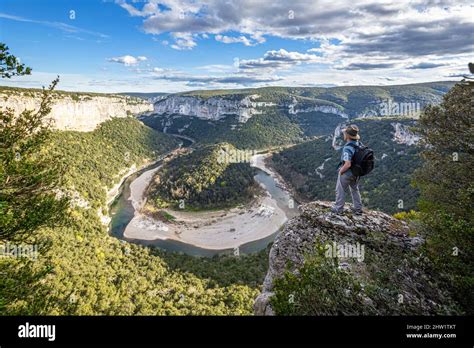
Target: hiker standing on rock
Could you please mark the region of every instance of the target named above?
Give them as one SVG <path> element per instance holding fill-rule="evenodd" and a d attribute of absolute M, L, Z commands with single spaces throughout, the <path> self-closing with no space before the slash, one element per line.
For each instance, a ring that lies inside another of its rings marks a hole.
<path fill-rule="evenodd" d="M 374 168 L 374 160 L 373 151 L 360 142 L 359 128 L 355 125 L 351 125 L 343 130 L 344 141 L 347 141 L 342 150 L 341 161 L 338 167 L 338 175 L 336 187 L 336 200 L 331 210 L 334 213 L 342 213 L 345 201 L 345 194 L 348 188 L 350 188 L 353 204 L 351 208 L 352 212 L 357 215 L 362 215 L 362 205 L 359 187 L 360 177 L 369 173 Z"/>

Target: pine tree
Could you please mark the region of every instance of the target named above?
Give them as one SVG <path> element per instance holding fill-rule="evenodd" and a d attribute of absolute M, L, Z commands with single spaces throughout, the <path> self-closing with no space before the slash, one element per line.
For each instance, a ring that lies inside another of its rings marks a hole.
<path fill-rule="evenodd" d="M 17 75 L 27 75 L 31 74 L 31 68 L 27 67 L 23 64 L 21 64 L 18 58 L 13 55 L 9 53 L 9 48 L 4 43 L 0 43 L 0 78 L 10 78 Z"/>
<path fill-rule="evenodd" d="M 58 197 L 60 182 L 62 176 L 61 161 L 53 157 L 48 150 L 51 133 L 51 125 L 47 118 L 51 109 L 52 93 L 58 82 L 58 77 L 48 88 L 43 90 L 40 106 L 38 110 L 26 110 L 16 117 L 13 110 L 8 108 L 0 111 L 0 240 L 11 240 L 20 241 L 25 239 L 40 227 L 52 225 L 63 220 L 66 211 L 68 207 L 68 199 L 64 196 Z M 0 44 L 0 73 L 3 78 L 8 78 L 14 75 L 25 75 L 30 73 L 31 69 L 19 64 L 18 59 L 10 54 L 4 44 Z"/>
<path fill-rule="evenodd" d="M 422 137 L 424 148 L 422 155 L 424 162 L 420 169 L 415 173 L 415 183 L 420 189 L 421 196 L 419 204 L 423 219 L 427 226 L 427 250 L 430 257 L 439 268 L 453 290 L 454 295 L 463 306 L 468 313 L 473 311 L 474 258 L 473 252 L 474 238 L 473 216 L 474 184 L 472 177 L 474 170 L 474 120 L 472 112 L 472 98 L 473 86 L 467 82 L 462 82 L 453 87 L 445 96 L 442 104 L 438 106 L 431 106 L 426 109 L 419 120 L 418 131 Z"/>

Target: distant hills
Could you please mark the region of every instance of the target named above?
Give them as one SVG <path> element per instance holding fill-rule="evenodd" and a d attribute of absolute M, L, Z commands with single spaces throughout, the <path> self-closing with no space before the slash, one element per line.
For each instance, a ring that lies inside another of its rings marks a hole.
<path fill-rule="evenodd" d="M 259 96 L 258 101 L 273 102 L 277 104 L 292 104 L 295 98 L 297 102 L 304 105 L 323 104 L 339 107 L 351 116 L 358 116 L 375 104 L 382 101 L 391 100 L 398 102 L 418 102 L 423 106 L 434 103 L 439 103 L 441 96 L 445 94 L 449 89 L 453 87 L 456 81 L 440 81 L 438 82 L 432 82 L 401 85 L 379 86 L 354 86 L 332 87 L 327 88 L 323 87 L 268 87 L 247 89 L 231 90 L 215 90 L 195 91 L 179 93 L 174 95 L 198 97 L 204 99 L 214 97 L 218 97 L 228 99 L 241 99 L 247 96 L 258 94 Z"/>
<path fill-rule="evenodd" d="M 152 103 L 162 99 L 169 95 L 169 93 L 161 93 L 159 92 L 149 93 L 129 92 L 118 93 L 121 95 L 136 97 Z"/>
<path fill-rule="evenodd" d="M 273 155 L 273 165 L 293 188 L 301 200 L 333 199 L 337 165 L 340 154 L 336 150 L 341 140 L 340 130 L 344 124 L 355 123 L 359 125 L 364 141 L 375 150 L 377 159 L 376 171 L 364 180 L 362 195 L 365 205 L 370 208 L 392 213 L 416 208 L 418 193 L 410 184 L 410 175 L 418 166 L 419 149 L 416 137 L 411 131 L 420 112 L 429 104 L 439 104 L 447 91 L 456 84 L 452 80 L 417 84 L 388 86 L 359 86 L 324 88 L 318 87 L 269 87 L 252 89 L 232 90 L 194 91 L 169 95 L 155 104 L 155 114 L 141 117 L 142 122 L 162 132 L 186 135 L 203 144 L 215 144 L 227 142 L 241 149 L 262 149 L 282 145 L 299 144 Z M 406 110 L 403 106 L 417 104 L 415 110 Z"/>
<path fill-rule="evenodd" d="M 410 130 L 415 124 L 414 119 L 387 117 L 382 119 L 360 119 L 355 122 L 361 130 L 362 142 L 374 150 L 376 159 L 374 171 L 361 180 L 361 194 L 364 205 L 369 208 L 383 211 L 391 214 L 416 208 L 416 202 L 418 198 L 418 191 L 411 184 L 411 174 L 420 166 L 419 155 L 420 148 L 417 144 L 417 140 Z M 294 189 L 299 198 L 304 201 L 323 200 L 334 200 L 334 191 L 337 178 L 337 167 L 340 160 L 340 152 L 333 149 L 334 139 L 340 147 L 343 142 L 338 133 L 336 139 L 332 136 L 323 137 L 291 147 L 273 155 L 272 160 L 272 165 Z M 352 200 L 348 194 L 347 201 Z"/>
<path fill-rule="evenodd" d="M 381 116 L 407 116 L 412 119 L 427 105 L 440 103 L 443 96 L 456 82 L 452 81 L 442 81 L 405 85 L 383 86 L 358 86 L 323 88 L 319 87 L 272 87 L 232 90 L 211 90 L 186 92 L 168 95 L 154 104 L 155 113 L 141 118 L 143 122 L 153 128 L 163 132 L 186 135 L 204 143 L 228 142 L 237 147 L 255 149 L 304 141 L 309 137 L 325 135 L 333 132 L 338 125 L 351 119 Z"/>

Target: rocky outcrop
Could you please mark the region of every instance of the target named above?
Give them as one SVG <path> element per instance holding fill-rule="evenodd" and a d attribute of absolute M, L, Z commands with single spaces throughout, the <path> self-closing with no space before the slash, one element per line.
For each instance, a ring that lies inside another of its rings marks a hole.
<path fill-rule="evenodd" d="M 318 166 L 315 170 L 316 174 L 318 174 L 318 175 L 322 180 L 324 177 L 324 175 L 320 172 L 323 170 L 324 170 L 325 163 L 330 160 L 331 160 L 331 157 L 330 157 L 326 159 L 325 159 L 320 166 Z"/>
<path fill-rule="evenodd" d="M 55 93 L 53 99 L 53 103 L 49 117 L 53 120 L 53 126 L 58 129 L 65 130 L 88 131 L 92 131 L 101 123 L 114 117 L 126 117 L 130 115 L 145 113 L 153 110 L 152 104 L 137 98 L 127 96 L 111 95 L 84 94 L 78 93 L 71 94 L 61 93 Z M 8 90 L 0 92 L 0 110 L 6 108 L 12 108 L 16 116 L 25 110 L 38 110 L 40 105 L 41 97 L 40 92 L 27 90 L 23 92 L 17 90 L 13 91 Z"/>
<path fill-rule="evenodd" d="M 317 105 L 313 106 L 299 109 L 298 108 L 294 109 L 289 109 L 289 113 L 292 114 L 302 113 L 313 112 L 320 112 L 325 113 L 334 114 L 347 119 L 349 118 L 349 115 L 340 110 L 339 108 L 331 106 L 323 105 Z"/>
<path fill-rule="evenodd" d="M 391 123 L 391 124 L 394 128 L 393 141 L 400 144 L 405 144 L 409 146 L 414 145 L 415 145 L 420 141 L 420 137 L 409 130 L 409 127 L 400 123 Z"/>
<path fill-rule="evenodd" d="M 331 202 L 317 201 L 300 206 L 301 215 L 289 220 L 274 242 L 269 257 L 269 269 L 264 281 L 262 292 L 255 301 L 254 309 L 256 315 L 275 315 L 269 301 L 274 293 L 274 280 L 283 276 L 286 270 L 298 275 L 298 270 L 304 263 L 306 254 L 314 252 L 316 244 L 334 246 L 334 250 L 353 250 L 352 254 L 344 252 L 338 256 L 339 265 L 352 275 L 363 285 L 371 282 L 377 273 L 384 271 L 397 276 L 400 284 L 379 284 L 380 292 L 385 292 L 384 287 L 395 286 L 399 289 L 399 295 L 392 296 L 395 303 L 398 296 L 407 304 L 416 304 L 415 314 L 439 313 L 443 297 L 424 272 L 419 261 L 409 262 L 409 258 L 415 257 L 417 249 L 424 242 L 420 236 L 410 236 L 410 228 L 406 223 L 381 212 L 369 211 L 360 216 L 351 213 L 347 205 L 343 215 L 330 213 Z M 371 308 L 377 308 L 375 299 L 366 294 L 364 301 L 371 304 Z M 397 314 L 395 309 L 393 313 L 386 309 L 374 314 Z M 390 270 L 393 264 L 394 270 Z"/>
<path fill-rule="evenodd" d="M 341 139 L 342 132 L 345 126 L 344 122 L 340 124 L 338 124 L 334 131 L 333 135 L 332 136 L 332 146 L 335 150 L 339 150 L 341 148 L 341 144 L 338 143 L 338 140 L 342 140 Z"/>
<path fill-rule="evenodd" d="M 297 99 L 294 98 L 292 103 L 288 105 L 288 114 L 294 114 L 312 112 L 318 112 L 334 114 L 347 119 L 349 118 L 349 115 L 337 107 L 329 105 L 314 105 L 308 106 L 298 105 Z"/>
<path fill-rule="evenodd" d="M 248 96 L 240 99 L 228 99 L 220 97 L 212 97 L 205 99 L 199 97 L 174 95 L 166 98 L 157 102 L 154 106 L 156 114 L 177 114 L 196 117 L 211 120 L 217 120 L 222 118 L 227 115 L 237 115 L 239 122 L 244 123 L 251 117 L 262 112 L 258 108 L 276 105 L 275 104 L 255 101 L 259 96 L 255 95 Z"/>
<path fill-rule="evenodd" d="M 159 115 L 168 114 L 175 114 L 198 117 L 203 119 L 214 120 L 218 120 L 228 115 L 237 115 L 239 122 L 244 123 L 254 115 L 261 114 L 266 107 L 276 107 L 287 109 L 289 114 L 293 114 L 311 112 L 318 112 L 334 114 L 346 118 L 350 117 L 339 108 L 329 105 L 308 105 L 298 104 L 295 98 L 291 104 L 284 103 L 278 104 L 266 101 L 259 101 L 260 96 L 256 94 L 244 97 L 236 96 L 232 98 L 224 98 L 220 96 L 212 97 L 206 99 L 194 96 L 189 96 L 173 95 L 166 98 L 155 103 L 155 113 Z"/>

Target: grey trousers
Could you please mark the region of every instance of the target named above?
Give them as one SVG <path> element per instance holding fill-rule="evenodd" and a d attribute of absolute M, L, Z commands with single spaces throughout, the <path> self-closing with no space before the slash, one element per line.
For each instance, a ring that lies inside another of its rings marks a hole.
<path fill-rule="evenodd" d="M 351 191 L 353 206 L 354 210 L 362 210 L 362 205 L 361 198 L 358 185 L 360 178 L 354 177 L 351 172 L 347 172 L 342 175 L 338 175 L 336 187 L 336 201 L 334 207 L 337 210 L 343 210 L 344 205 L 345 201 L 345 194 L 349 186 Z"/>

